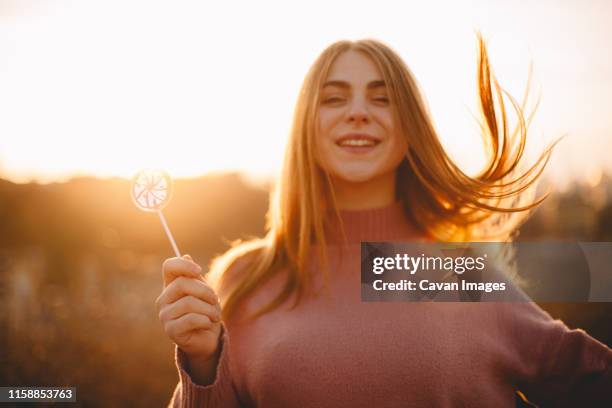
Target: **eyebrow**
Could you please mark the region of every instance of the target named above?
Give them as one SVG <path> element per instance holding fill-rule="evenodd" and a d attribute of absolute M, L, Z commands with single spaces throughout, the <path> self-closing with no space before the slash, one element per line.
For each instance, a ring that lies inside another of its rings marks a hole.
<path fill-rule="evenodd" d="M 329 86 L 333 86 L 346 89 L 350 88 L 350 84 L 348 82 L 337 80 L 330 80 L 332 81 L 328 81 L 323 85 L 323 89 Z M 386 86 L 385 82 L 382 80 L 376 80 L 368 83 L 367 87 L 368 89 L 372 89 Z"/>

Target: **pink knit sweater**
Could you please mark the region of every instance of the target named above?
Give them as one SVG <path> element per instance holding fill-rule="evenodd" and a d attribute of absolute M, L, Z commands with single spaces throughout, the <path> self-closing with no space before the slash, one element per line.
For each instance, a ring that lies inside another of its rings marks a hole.
<path fill-rule="evenodd" d="M 169 406 L 176 407 L 331 407 L 515 407 L 515 390 L 521 390 L 531 401 L 548 406 L 612 406 L 612 350 L 580 330 L 569 330 L 562 322 L 554 320 L 534 303 L 360 302 L 360 241 L 408 241 L 418 239 L 419 235 L 405 217 L 399 203 L 387 207 L 362 211 L 341 211 L 347 228 L 348 245 L 333 244 L 329 246 L 330 272 L 330 291 L 304 300 L 297 308 L 290 311 L 285 306 L 248 323 L 240 322 L 240 315 L 222 324 L 222 349 L 213 384 L 195 384 L 190 377 L 187 356 L 177 347 L 175 357 L 180 379 Z M 244 303 L 241 315 L 263 304 L 276 294 L 284 279 L 280 273 Z M 229 273 L 238 277 L 245 264 L 239 261 Z M 311 268 L 317 284 L 322 285 L 321 272 Z"/>

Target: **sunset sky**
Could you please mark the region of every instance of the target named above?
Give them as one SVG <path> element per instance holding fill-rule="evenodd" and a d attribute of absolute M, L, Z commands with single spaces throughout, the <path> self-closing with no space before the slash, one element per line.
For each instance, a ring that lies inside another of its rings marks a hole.
<path fill-rule="evenodd" d="M 487 38 L 492 65 L 502 85 L 519 100 L 523 94 L 530 61 L 534 62 L 533 95 L 541 92 L 542 100 L 530 137 L 530 151 L 535 152 L 550 141 L 567 132 L 546 174 L 562 186 L 574 178 L 596 182 L 602 171 L 612 171 L 612 61 L 610 54 L 612 2 L 588 0 L 521 2 L 502 1 L 444 2 L 371 1 L 235 2 L 124 0 L 37 1 L 1 0 L 0 5 L 0 177 L 16 181 L 60 181 L 79 175 L 129 177 L 142 167 L 162 167 L 175 176 L 194 176 L 213 171 L 241 170 L 253 177 L 273 175 L 279 168 L 298 88 L 310 64 L 327 45 L 339 39 L 375 38 L 386 42 L 403 57 L 419 80 L 446 148 L 471 173 L 483 164 L 479 135 L 470 112 L 476 112 L 475 95 L 476 29 Z"/>

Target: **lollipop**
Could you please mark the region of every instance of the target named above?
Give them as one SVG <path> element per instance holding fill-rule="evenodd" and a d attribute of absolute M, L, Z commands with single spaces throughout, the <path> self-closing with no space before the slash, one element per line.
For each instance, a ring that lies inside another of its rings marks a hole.
<path fill-rule="evenodd" d="M 132 182 L 131 195 L 135 205 L 143 211 L 152 212 L 157 212 L 169 240 L 177 257 L 181 256 L 175 241 L 161 210 L 167 205 L 170 200 L 172 191 L 172 180 L 168 174 L 159 170 L 142 170 L 135 175 Z"/>

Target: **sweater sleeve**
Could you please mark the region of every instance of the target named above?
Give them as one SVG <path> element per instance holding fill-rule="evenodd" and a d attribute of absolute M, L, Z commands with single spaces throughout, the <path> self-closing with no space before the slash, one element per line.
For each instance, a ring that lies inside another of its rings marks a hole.
<path fill-rule="evenodd" d="M 572 407 L 576 406 L 595 407 L 612 407 L 612 350 L 580 329 L 570 330 L 562 321 L 554 320 L 534 303 L 521 304 L 529 310 L 527 316 L 523 315 L 520 331 L 514 334 L 522 337 L 523 356 L 527 360 L 525 366 L 529 368 L 523 382 L 518 386 L 529 400 L 544 407 Z"/>
<path fill-rule="evenodd" d="M 176 387 L 170 402 L 167 408 L 177 408 L 181 407 L 198 408 L 202 407 L 211 408 L 223 407 L 224 408 L 233 408 L 241 406 L 235 388 L 230 367 L 229 339 L 228 330 L 222 321 L 221 349 L 214 382 L 211 384 L 198 384 L 193 381 L 189 373 L 189 363 L 186 354 L 177 346 L 175 346 L 175 363 L 178 370 L 179 378 L 179 382 Z"/>

